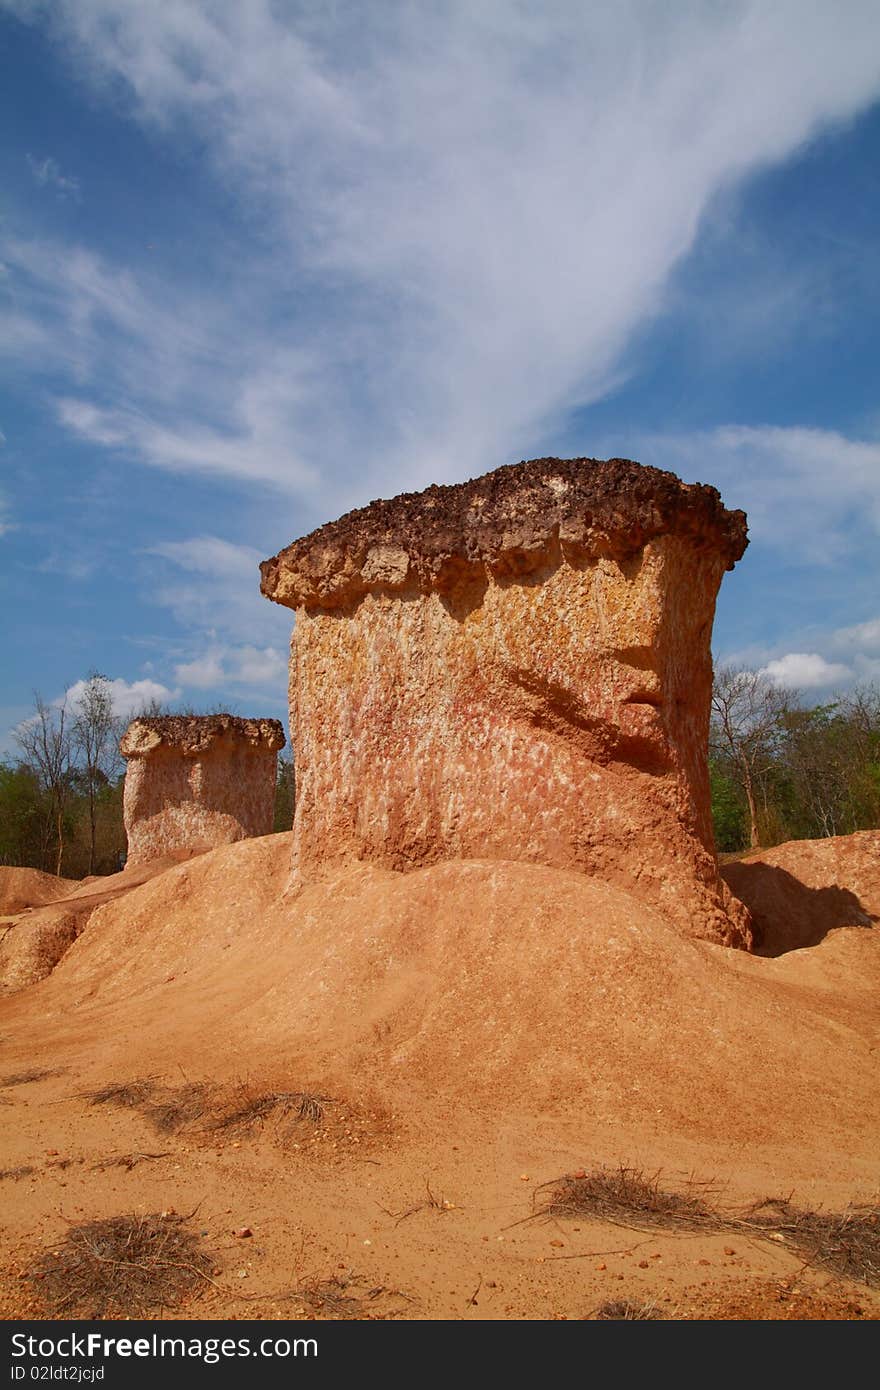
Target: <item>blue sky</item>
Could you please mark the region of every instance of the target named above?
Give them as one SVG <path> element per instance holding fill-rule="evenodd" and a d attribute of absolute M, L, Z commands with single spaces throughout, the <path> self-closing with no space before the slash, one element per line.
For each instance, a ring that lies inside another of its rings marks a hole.
<path fill-rule="evenodd" d="M 860 680 L 880 680 L 880 255 L 880 13 L 874 0 L 602 4 L 498 0 L 360 4 L 117 0 L 0 0 L 0 431 L 0 518 L 4 623 L 0 751 L 38 691 L 53 700 L 93 668 L 112 678 L 122 713 L 149 697 L 283 717 L 290 614 L 260 598 L 257 561 L 355 505 L 542 454 L 632 457 L 719 487 L 726 502 L 749 512 L 752 545 L 722 588 L 715 634 L 716 657 L 757 666 L 815 699 Z"/>

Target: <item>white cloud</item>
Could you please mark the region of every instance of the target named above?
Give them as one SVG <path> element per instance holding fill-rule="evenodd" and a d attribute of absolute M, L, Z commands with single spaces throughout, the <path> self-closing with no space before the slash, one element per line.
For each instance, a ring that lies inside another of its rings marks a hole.
<path fill-rule="evenodd" d="M 46 254 L 24 276 L 32 316 L 56 313 L 72 330 L 56 348 L 74 357 L 79 383 L 63 394 L 60 417 L 77 435 L 167 469 L 220 473 L 357 503 L 375 494 L 466 476 L 532 451 L 550 415 L 598 397 L 616 380 L 629 335 L 659 307 L 670 272 L 690 248 L 709 200 L 734 181 L 793 154 L 820 129 L 855 116 L 880 94 L 875 0 L 851 0 L 844 6 L 746 0 L 727 5 L 593 5 L 506 0 L 281 7 L 264 0 L 119 6 L 118 0 L 55 0 L 52 5 L 12 4 L 27 20 L 43 16 L 86 75 L 128 95 L 132 113 L 163 140 L 195 135 L 221 180 L 272 235 L 253 248 L 220 304 L 109 266 L 79 249 L 73 262 Z M 272 314 L 279 287 L 302 286 L 295 316 Z"/>
<path fill-rule="evenodd" d="M 846 666 L 839 663 L 830 663 L 817 653 L 790 652 L 779 658 L 769 662 L 759 671 L 776 685 L 793 689 L 813 689 L 850 681 L 854 673 Z"/>
<path fill-rule="evenodd" d="M 750 537 L 769 547 L 784 550 L 792 561 L 828 564 L 847 557 L 852 548 L 854 533 L 862 526 L 880 535 L 880 440 L 850 438 L 836 431 L 805 427 L 729 425 L 681 436 L 632 434 L 631 441 L 635 456 L 675 471 L 688 480 L 713 483 L 720 488 L 726 505 L 747 510 Z"/>
<path fill-rule="evenodd" d="M 266 689 L 274 687 L 279 697 L 283 698 L 287 676 L 287 662 L 279 650 L 271 647 L 259 648 L 250 645 L 238 646 L 214 646 L 197 659 L 175 666 L 175 678 L 185 687 L 208 689 L 232 685 L 252 686 Z"/>
<path fill-rule="evenodd" d="M 833 634 L 834 645 L 841 650 L 855 649 L 856 654 L 872 655 L 880 657 L 880 616 L 864 622 L 839 629 Z"/>
<path fill-rule="evenodd" d="M 277 685 L 281 693 L 286 689 L 288 662 L 280 651 L 271 647 L 261 648 L 246 646 L 234 653 L 233 679 L 242 683 L 264 686 Z"/>
<path fill-rule="evenodd" d="M 16 310 L 13 305 L 9 304 L 0 308 L 0 353 L 14 364 L 29 363 L 34 364 L 40 361 L 41 352 L 52 347 L 50 334 L 44 324 L 35 317 L 35 311 L 28 312 Z"/>
<path fill-rule="evenodd" d="M 35 180 L 39 185 L 52 187 L 63 197 L 71 197 L 78 198 L 80 194 L 80 181 L 74 177 L 63 174 L 56 160 L 50 157 L 39 160 L 27 153 L 27 161 Z"/>
<path fill-rule="evenodd" d="M 860 683 L 880 682 L 880 616 L 863 622 L 838 629 L 832 633 L 829 645 L 830 651 L 850 662 Z"/>
<path fill-rule="evenodd" d="M 184 687 L 204 689 L 220 686 L 225 681 L 225 674 L 220 656 L 215 652 L 186 663 L 178 664 L 175 668 L 175 677 Z"/>
<path fill-rule="evenodd" d="M 293 445 L 293 434 L 287 428 L 291 402 L 296 396 L 294 376 L 267 382 L 255 377 L 245 381 L 233 396 L 232 419 L 226 429 L 198 424 L 167 426 L 130 407 L 99 408 L 86 400 L 62 396 L 55 401 L 58 418 L 75 434 L 88 441 L 127 451 L 145 462 L 172 472 L 215 474 L 233 478 L 269 483 L 300 491 L 313 489 L 318 478 L 313 469 L 298 461 Z"/>
<path fill-rule="evenodd" d="M 7 236 L 4 241 L 6 295 L 0 307 L 1 343 L 12 337 L 16 361 L 36 372 L 48 367 L 68 380 L 71 391 L 56 397 L 57 415 L 71 431 L 109 448 L 130 445 L 139 430 L 161 441 L 163 415 L 186 413 L 188 431 L 194 433 L 207 411 L 212 425 L 200 428 L 221 438 L 234 427 L 237 397 L 233 385 L 242 365 L 237 355 L 239 343 L 251 356 L 260 349 L 247 332 L 240 291 L 213 297 L 148 266 L 139 270 L 116 266 L 84 246 L 43 239 Z M 93 393 L 99 388 L 114 404 L 78 395 L 87 383 Z M 242 320 L 240 337 L 233 334 L 229 315 Z M 166 462 L 157 444 L 156 464 Z"/>
<path fill-rule="evenodd" d="M 718 660 L 718 664 L 756 670 L 781 686 L 812 691 L 824 688 L 832 691 L 880 681 L 880 616 L 859 623 L 823 631 L 814 625 L 785 642 L 775 643 L 775 648 L 757 644 L 726 652 Z M 800 650 L 790 650 L 797 642 Z"/>
<path fill-rule="evenodd" d="M 179 690 L 172 690 L 160 683 L 150 679 L 137 680 L 130 683 L 121 678 L 105 679 L 104 683 L 110 695 L 114 714 L 124 718 L 132 718 L 155 700 L 164 705 L 171 703 L 179 697 Z M 73 709 L 79 704 L 87 684 L 85 680 L 80 680 L 67 689 L 65 694 L 52 703 L 59 705 L 65 702 Z"/>

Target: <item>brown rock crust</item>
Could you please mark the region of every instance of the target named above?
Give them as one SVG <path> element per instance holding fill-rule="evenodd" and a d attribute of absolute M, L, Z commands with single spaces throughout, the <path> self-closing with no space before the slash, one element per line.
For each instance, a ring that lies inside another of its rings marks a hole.
<path fill-rule="evenodd" d="M 707 745 L 712 675 L 710 640 L 718 585 L 747 545 L 744 513 L 725 511 L 716 490 L 625 460 L 543 459 L 505 468 L 457 487 L 434 487 L 356 511 L 296 542 L 262 566 L 263 592 L 298 611 L 291 656 L 290 703 L 298 789 L 294 828 L 294 881 L 302 883 L 354 859 L 405 872 L 447 859 L 519 860 L 579 871 L 634 892 L 691 934 L 727 944 L 750 945 L 749 915 L 719 880 L 711 827 Z"/>
<path fill-rule="evenodd" d="M 120 743 L 120 751 L 127 758 L 145 755 L 161 745 L 179 750 L 185 756 L 195 756 L 206 751 L 220 739 L 229 738 L 276 752 L 283 748 L 286 742 L 281 722 L 274 719 L 251 719 L 221 713 L 204 716 L 170 716 L 140 717 L 130 724 Z"/>
<path fill-rule="evenodd" d="M 286 743 L 280 721 L 269 719 L 246 719 L 223 713 L 204 716 L 165 716 L 135 719 L 120 742 L 120 752 L 128 759 L 124 796 L 124 819 L 128 842 L 128 866 L 141 865 L 164 855 L 188 851 L 203 851 L 246 838 L 272 833 L 277 752 Z"/>
<path fill-rule="evenodd" d="M 663 534 L 677 534 L 724 557 L 724 569 L 732 569 L 748 545 L 745 512 L 725 510 L 716 488 L 702 484 L 686 485 L 672 473 L 627 460 L 565 459 L 548 457 L 503 467 L 461 485 L 433 485 L 424 491 L 376 501 L 317 529 L 261 564 L 261 591 L 275 602 L 295 608 L 313 605 L 328 609 L 371 591 L 415 587 L 447 591 L 467 578 L 521 576 L 562 558 L 575 565 L 604 554 L 621 558 L 638 553 L 648 541 Z"/>

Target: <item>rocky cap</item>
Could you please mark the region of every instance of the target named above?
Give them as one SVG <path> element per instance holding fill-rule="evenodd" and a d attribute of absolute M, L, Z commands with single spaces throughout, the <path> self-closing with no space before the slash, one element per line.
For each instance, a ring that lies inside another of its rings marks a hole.
<path fill-rule="evenodd" d="M 506 466 L 464 484 L 441 486 L 374 502 L 312 532 L 261 564 L 261 591 L 273 601 L 289 607 L 335 608 L 373 590 L 417 589 L 447 591 L 463 580 L 485 577 L 517 578 L 561 557 L 577 563 L 603 554 L 621 558 L 636 552 L 650 539 L 669 532 L 687 536 L 696 546 L 717 550 L 730 570 L 748 545 L 745 512 L 725 510 L 716 488 L 702 484 L 686 485 L 675 474 L 627 460 L 562 459 L 550 457 Z"/>
<path fill-rule="evenodd" d="M 205 752 L 220 739 L 226 737 L 274 752 L 284 747 L 286 741 L 281 722 L 274 719 L 249 719 L 222 713 L 203 716 L 161 716 L 137 718 L 129 726 L 120 742 L 120 751 L 125 758 L 146 756 L 161 747 L 177 749 L 183 756 L 197 756 Z"/>

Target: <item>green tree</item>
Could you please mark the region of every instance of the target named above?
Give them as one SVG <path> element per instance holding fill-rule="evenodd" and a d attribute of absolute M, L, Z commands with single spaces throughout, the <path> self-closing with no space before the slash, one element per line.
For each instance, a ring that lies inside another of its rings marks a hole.
<path fill-rule="evenodd" d="M 720 760 L 710 758 L 711 807 L 716 848 L 720 854 L 742 851 L 748 845 L 748 822 L 746 805 L 741 788 Z"/>
<path fill-rule="evenodd" d="M 46 797 L 35 772 L 25 761 L 14 764 L 0 761 L 0 864 L 45 868 L 47 852 L 47 830 L 51 823 Z"/>
<path fill-rule="evenodd" d="M 780 759 L 791 793 L 791 817 L 794 836 L 811 838 L 847 834 L 879 824 L 880 815 L 880 699 L 863 689 L 810 709 L 791 709 L 783 717 L 784 737 Z"/>
<path fill-rule="evenodd" d="M 295 806 L 295 777 L 292 757 L 279 756 L 277 764 L 276 787 L 273 827 L 275 832 L 291 830 Z"/>

